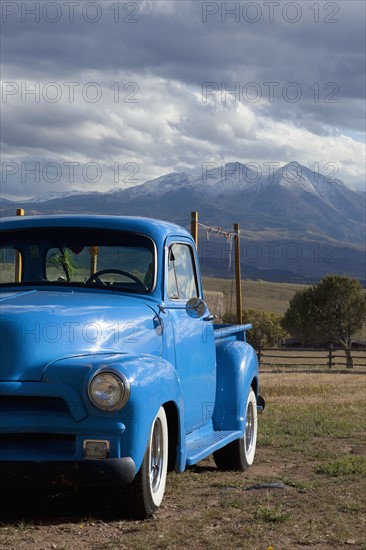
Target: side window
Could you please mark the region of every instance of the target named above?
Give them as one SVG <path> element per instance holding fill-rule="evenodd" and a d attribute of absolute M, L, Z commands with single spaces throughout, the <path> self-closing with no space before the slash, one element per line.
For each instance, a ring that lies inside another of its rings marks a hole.
<path fill-rule="evenodd" d="M 0 248 L 0 283 L 10 283 L 18 281 L 17 272 L 18 270 L 20 273 L 21 261 L 19 263 L 19 253 L 13 248 Z M 17 269 L 17 261 L 19 266 Z"/>
<path fill-rule="evenodd" d="M 190 298 L 198 296 L 197 280 L 192 252 L 190 245 L 180 244 L 173 244 L 169 250 L 168 273 L 168 295 L 171 300 L 189 300 Z"/>

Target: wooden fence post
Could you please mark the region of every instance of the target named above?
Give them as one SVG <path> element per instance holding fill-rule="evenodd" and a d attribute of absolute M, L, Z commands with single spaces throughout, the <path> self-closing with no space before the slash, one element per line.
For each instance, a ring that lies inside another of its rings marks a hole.
<path fill-rule="evenodd" d="M 22 265 L 22 261 L 20 253 L 16 250 L 15 257 L 15 263 L 14 270 L 15 268 L 14 281 L 17 282 L 21 282 Z M 19 216 L 24 216 L 25 212 L 24 213 L 24 209 L 20 208 L 16 210 L 16 215 Z"/>
<path fill-rule="evenodd" d="M 328 360 L 328 366 L 331 370 L 332 367 L 333 357 L 333 344 L 331 344 L 329 345 Z"/>
<path fill-rule="evenodd" d="M 96 274 L 97 268 L 98 252 L 98 248 L 97 246 L 93 246 L 89 248 L 90 260 L 90 276 L 92 276 L 95 272 Z"/>

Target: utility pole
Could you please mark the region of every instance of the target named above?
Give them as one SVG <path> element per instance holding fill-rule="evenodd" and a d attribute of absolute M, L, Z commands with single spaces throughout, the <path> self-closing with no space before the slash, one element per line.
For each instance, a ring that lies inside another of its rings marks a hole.
<path fill-rule="evenodd" d="M 197 211 L 193 211 L 192 213 L 191 211 L 191 234 L 195 242 L 197 250 L 198 248 L 198 213 Z"/>
<path fill-rule="evenodd" d="M 239 224 L 235 223 L 234 227 L 235 259 L 235 266 L 236 288 L 236 294 L 237 316 L 237 324 L 242 324 L 242 302 L 241 279 L 240 251 L 240 229 Z"/>

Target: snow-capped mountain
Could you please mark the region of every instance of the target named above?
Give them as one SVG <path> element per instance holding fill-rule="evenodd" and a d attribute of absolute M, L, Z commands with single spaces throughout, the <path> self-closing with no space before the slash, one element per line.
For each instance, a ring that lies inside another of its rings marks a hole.
<path fill-rule="evenodd" d="M 32 203 L 43 203 L 52 200 L 63 199 L 74 196 L 87 195 L 94 195 L 100 193 L 90 192 L 85 193 L 84 191 L 78 190 L 70 190 L 72 191 L 60 192 L 47 193 L 40 195 L 38 195 L 25 202 Z"/>
<path fill-rule="evenodd" d="M 257 231 L 270 230 L 285 231 L 295 235 L 314 235 L 352 242 L 363 242 L 365 221 L 365 193 L 353 190 L 338 179 L 332 179 L 294 162 L 289 163 L 266 176 L 244 164 L 237 162 L 218 165 L 205 163 L 193 174 L 173 172 L 127 189 L 114 189 L 107 193 L 83 193 L 75 190 L 68 193 L 57 193 L 47 197 L 36 197 L 22 206 L 36 212 L 87 212 L 111 214 L 149 215 L 182 222 L 191 210 L 199 210 L 206 223 L 218 223 L 222 226 L 229 224 L 235 219 L 249 230 Z M 13 203 L 5 202 L 2 210 L 13 208 Z"/>
<path fill-rule="evenodd" d="M 167 174 L 134 187 L 114 189 L 106 193 L 82 193 L 62 194 L 44 201 L 39 199 L 19 204 L 7 201 L 0 203 L 1 215 L 14 215 L 16 208 L 23 207 L 28 214 L 47 213 L 89 213 L 148 216 L 174 221 L 189 228 L 191 211 L 198 211 L 201 223 L 231 229 L 234 222 L 240 224 L 243 237 L 262 244 L 264 251 L 270 242 L 279 250 L 288 242 L 301 243 L 301 257 L 298 264 L 290 266 L 303 273 L 325 273 L 330 270 L 337 269 L 348 273 L 353 264 L 355 273 L 364 273 L 365 211 L 365 193 L 351 189 L 343 182 L 307 168 L 296 162 L 292 162 L 266 175 L 259 173 L 251 166 L 236 162 L 219 165 L 205 163 L 192 173 L 176 172 Z M 335 257 L 325 249 L 328 245 L 337 249 L 336 264 L 329 262 Z M 324 249 L 323 260 L 318 253 L 320 249 Z M 286 259 L 283 268 L 290 268 Z M 263 252 L 258 267 L 265 256 Z M 278 260 L 283 262 L 284 253 Z M 307 256 L 303 251 L 307 248 Z"/>

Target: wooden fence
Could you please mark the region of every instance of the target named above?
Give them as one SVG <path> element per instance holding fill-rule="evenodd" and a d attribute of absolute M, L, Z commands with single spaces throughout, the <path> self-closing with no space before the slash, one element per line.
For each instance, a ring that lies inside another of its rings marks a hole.
<path fill-rule="evenodd" d="M 258 358 L 260 366 L 265 367 L 301 367 L 306 368 L 326 367 L 331 368 L 335 367 L 340 368 L 347 368 L 347 358 L 344 348 L 324 348 L 320 349 L 308 348 L 263 348 L 257 351 Z M 366 367 L 366 350 L 355 349 L 351 351 L 354 368 Z"/>

